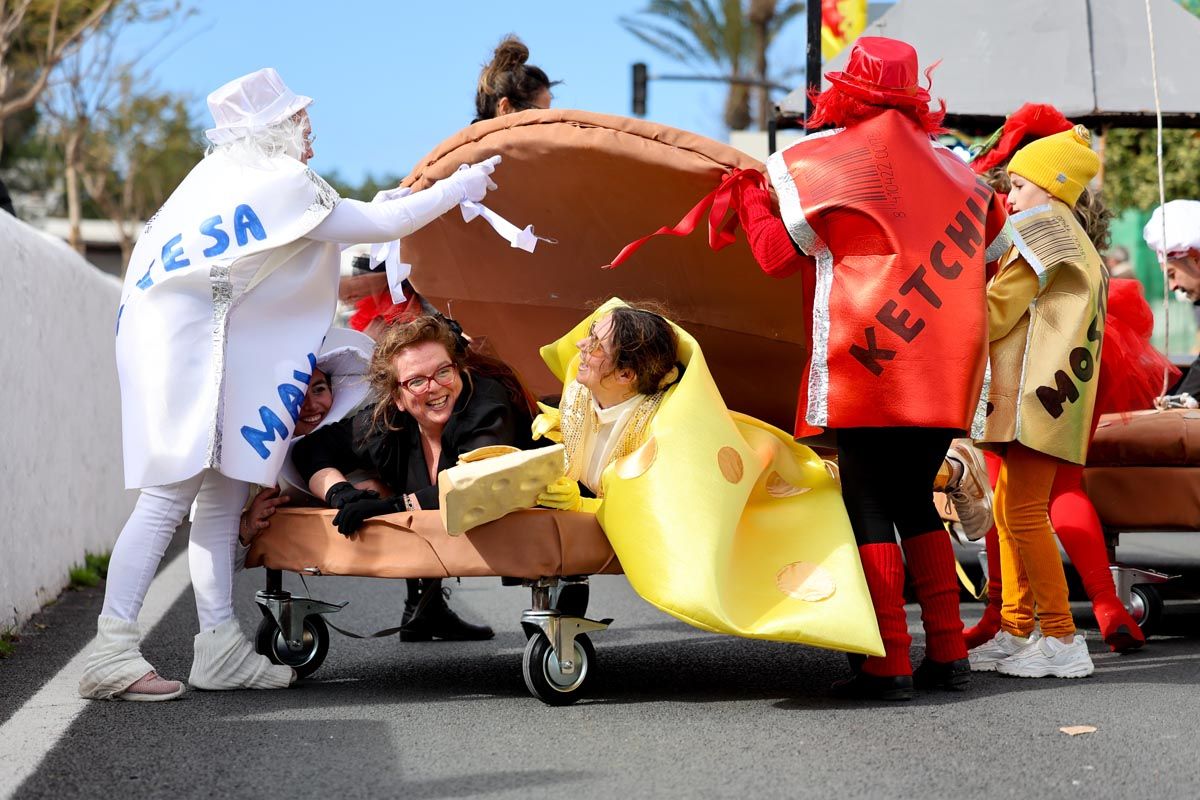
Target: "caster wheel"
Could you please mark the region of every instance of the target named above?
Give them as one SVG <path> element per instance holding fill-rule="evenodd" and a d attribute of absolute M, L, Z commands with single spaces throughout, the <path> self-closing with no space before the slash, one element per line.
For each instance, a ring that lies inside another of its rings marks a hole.
<path fill-rule="evenodd" d="M 1131 587 L 1130 598 L 1130 613 L 1143 632 L 1148 635 L 1161 619 L 1163 611 L 1163 602 L 1160 594 L 1154 586 L 1149 584 L 1138 584 Z"/>
<path fill-rule="evenodd" d="M 585 617 L 588 605 L 590 592 L 589 584 L 585 582 L 564 582 L 558 586 L 552 595 L 552 607 L 564 615 L 579 617 Z"/>
<path fill-rule="evenodd" d="M 271 661 L 277 664 L 290 666 L 296 670 L 298 678 L 304 678 L 316 671 L 324 661 L 329 647 L 329 630 L 323 618 L 318 613 L 305 618 L 301 647 L 294 649 L 290 646 L 273 618 L 265 615 L 258 628 L 255 641 L 257 652 L 268 657 Z"/>
<path fill-rule="evenodd" d="M 526 685 L 531 693 L 548 705 L 559 706 L 572 704 L 579 699 L 589 683 L 595 667 L 595 650 L 589 638 L 584 634 L 577 635 L 574 642 L 575 658 L 575 670 L 569 674 L 564 674 L 546 636 L 540 632 L 529 639 L 523 655 L 522 670 Z"/>

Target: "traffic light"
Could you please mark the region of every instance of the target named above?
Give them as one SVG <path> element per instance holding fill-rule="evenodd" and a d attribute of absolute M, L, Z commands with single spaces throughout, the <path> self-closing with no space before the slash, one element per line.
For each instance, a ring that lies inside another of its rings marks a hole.
<path fill-rule="evenodd" d="M 646 116 L 646 109 L 648 74 L 646 63 L 637 62 L 632 65 L 632 112 L 635 116 L 642 117 Z"/>

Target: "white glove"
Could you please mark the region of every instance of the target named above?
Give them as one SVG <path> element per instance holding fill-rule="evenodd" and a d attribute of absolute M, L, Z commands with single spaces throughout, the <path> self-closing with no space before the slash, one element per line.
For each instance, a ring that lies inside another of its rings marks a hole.
<path fill-rule="evenodd" d="M 463 165 L 452 175 L 437 183 L 443 185 L 456 197 L 458 202 L 466 200 L 478 202 L 484 198 L 489 190 L 494 190 L 498 188 L 489 176 L 494 172 L 495 166 L 501 162 L 501 156 L 495 155 L 483 161 L 472 165 Z"/>
<path fill-rule="evenodd" d="M 412 193 L 411 187 L 397 187 L 395 188 L 380 190 L 372 199 L 371 203 L 379 203 L 402 198 L 407 196 Z"/>

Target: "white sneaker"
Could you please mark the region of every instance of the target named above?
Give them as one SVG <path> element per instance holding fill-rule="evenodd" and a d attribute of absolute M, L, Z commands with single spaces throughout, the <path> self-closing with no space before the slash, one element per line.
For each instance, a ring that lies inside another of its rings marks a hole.
<path fill-rule="evenodd" d="M 952 503 L 966 538 L 972 541 L 982 539 L 993 524 L 992 494 L 985 461 L 981 452 L 968 439 L 955 439 L 945 459 L 959 464 L 961 474 L 959 480 L 946 486 L 945 493 Z"/>
<path fill-rule="evenodd" d="M 993 639 L 969 651 L 968 657 L 972 671 L 987 672 L 998 670 L 996 666 L 1038 639 L 1039 634 L 1035 631 L 1028 637 L 1017 637 L 1001 629 Z"/>
<path fill-rule="evenodd" d="M 1051 637 L 1044 637 L 1027 645 L 1019 651 L 996 665 L 996 671 L 1005 675 L 1029 678 L 1043 677 L 1076 678 L 1087 677 L 1093 673 L 1094 666 L 1087 649 L 1085 637 L 1077 633 L 1068 640 Z"/>

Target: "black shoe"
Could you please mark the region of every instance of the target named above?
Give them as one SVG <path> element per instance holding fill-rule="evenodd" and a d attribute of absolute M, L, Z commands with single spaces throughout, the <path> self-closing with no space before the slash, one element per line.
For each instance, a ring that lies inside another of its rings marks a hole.
<path fill-rule="evenodd" d="M 948 663 L 935 661 L 926 657 L 913 673 L 913 681 L 916 688 L 921 689 L 933 689 L 938 688 L 950 691 L 963 691 L 969 683 L 971 678 L 971 670 L 969 660 L 965 658 L 956 660 Z"/>
<path fill-rule="evenodd" d="M 913 677 L 908 675 L 894 676 L 875 676 L 865 672 L 859 672 L 851 677 L 837 681 L 831 687 L 834 694 L 840 697 L 859 699 L 873 699 L 889 701 L 906 701 L 914 698 Z"/>
<path fill-rule="evenodd" d="M 421 599 L 416 602 L 406 600 L 401 622 L 400 641 L 405 642 L 429 641 L 435 638 L 454 641 L 467 641 L 486 640 L 494 637 L 494 632 L 489 626 L 471 624 L 460 618 L 448 605 L 446 601 L 451 591 L 440 586 L 440 581 L 422 584 Z"/>

